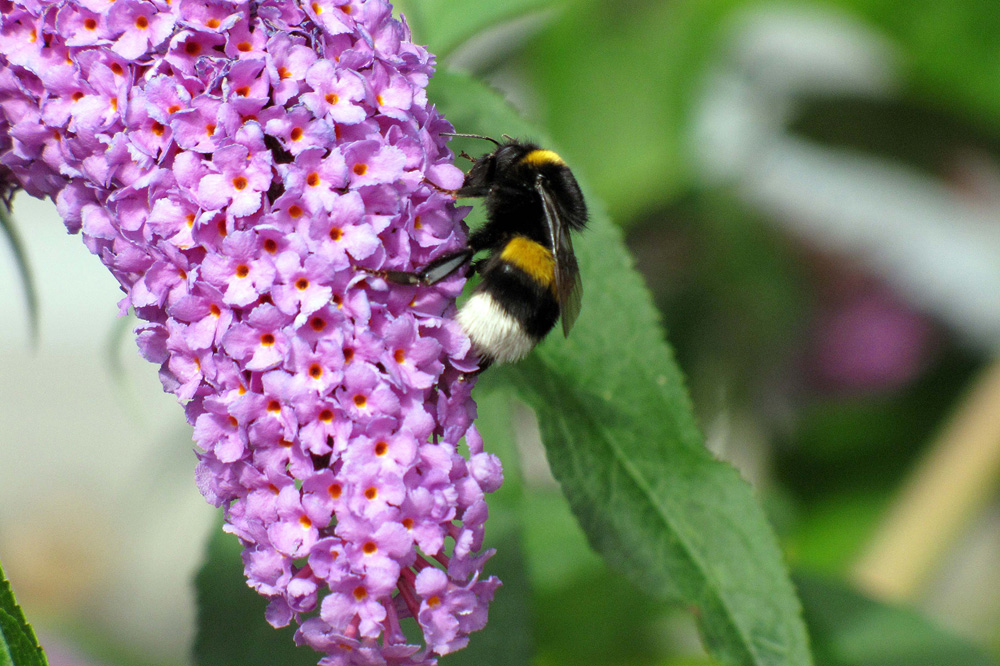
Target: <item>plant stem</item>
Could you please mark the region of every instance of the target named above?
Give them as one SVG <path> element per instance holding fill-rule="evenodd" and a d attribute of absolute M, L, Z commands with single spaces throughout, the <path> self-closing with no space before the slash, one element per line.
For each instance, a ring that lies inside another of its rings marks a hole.
<path fill-rule="evenodd" d="M 939 561 L 970 520 L 990 500 L 1000 476 L 1000 360 L 993 362 L 976 380 L 912 474 L 887 512 L 879 529 L 852 569 L 851 577 L 858 586 L 879 598 L 891 601 L 913 601 Z"/>

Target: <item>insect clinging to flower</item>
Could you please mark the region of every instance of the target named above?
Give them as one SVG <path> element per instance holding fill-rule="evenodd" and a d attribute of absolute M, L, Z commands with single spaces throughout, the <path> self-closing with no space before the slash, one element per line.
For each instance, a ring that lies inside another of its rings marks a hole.
<path fill-rule="evenodd" d="M 436 284 L 471 262 L 472 271 L 480 273 L 481 280 L 456 317 L 479 356 L 480 372 L 494 363 L 509 363 L 523 359 L 560 321 L 567 337 L 581 309 L 582 285 L 570 233 L 585 228 L 588 208 L 572 171 L 557 153 L 504 135 L 504 142 L 480 135 L 456 134 L 450 135 L 491 140 L 497 149 L 476 159 L 463 154 L 474 162 L 461 187 L 451 192 L 455 197 L 483 197 L 486 208 L 486 222 L 470 234 L 466 247 L 436 259 L 418 272 L 371 271 L 393 283 L 424 286 Z M 486 258 L 473 262 L 476 254 L 487 251 Z"/>

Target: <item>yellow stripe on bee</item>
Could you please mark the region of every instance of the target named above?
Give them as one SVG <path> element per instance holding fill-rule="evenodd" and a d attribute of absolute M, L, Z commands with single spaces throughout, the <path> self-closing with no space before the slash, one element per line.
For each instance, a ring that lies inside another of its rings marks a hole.
<path fill-rule="evenodd" d="M 536 242 L 522 236 L 516 236 L 506 244 L 500 256 L 501 260 L 510 264 L 525 272 L 536 282 L 544 286 L 550 287 L 554 285 L 554 274 L 555 262 L 551 251 Z"/>
<path fill-rule="evenodd" d="M 549 164 L 560 165 L 566 164 L 561 157 L 556 153 L 550 150 L 537 149 L 529 152 L 522 158 L 522 162 L 529 165 L 538 167 Z"/>

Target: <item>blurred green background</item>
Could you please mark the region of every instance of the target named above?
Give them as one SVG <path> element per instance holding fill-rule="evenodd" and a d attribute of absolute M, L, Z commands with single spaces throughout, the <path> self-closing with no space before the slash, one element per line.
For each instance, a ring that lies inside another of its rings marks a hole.
<path fill-rule="evenodd" d="M 818 575 L 841 583 L 836 594 L 861 594 L 912 609 L 954 635 L 1000 655 L 1000 511 L 996 491 L 1000 462 L 1000 381 L 993 360 L 1000 335 L 1000 18 L 994 2 L 869 0 L 763 2 L 730 0 L 473 3 L 477 11 L 459 9 L 457 3 L 411 1 L 403 5 L 419 39 L 428 42 L 445 66 L 484 78 L 551 136 L 568 163 L 591 185 L 627 236 L 687 379 L 710 448 L 735 463 L 760 492 L 800 584 L 819 664 L 990 663 L 989 656 L 933 654 L 862 611 L 828 634 L 815 611 L 840 605 L 819 591 Z M 526 501 L 539 503 L 537 536 L 528 522 L 525 552 L 535 600 L 538 663 L 660 664 L 698 662 L 697 647 L 685 620 L 673 620 L 597 561 L 588 561 L 570 517 L 564 534 L 552 536 L 552 516 L 566 514 L 555 490 L 540 473 Z M 844 627 L 869 623 L 868 643 Z M 468 37 L 499 18 L 502 24 Z"/>
<path fill-rule="evenodd" d="M 722 0 L 582 0 L 569 2 L 412 0 L 398 3 L 419 40 L 439 55 L 439 66 L 484 78 L 555 140 L 555 145 L 625 231 L 686 377 L 709 446 L 753 483 L 775 526 L 802 593 L 818 664 L 990 664 L 1000 655 L 1000 383 L 994 359 L 1000 338 L 1000 12 L 994 0 L 788 0 L 781 2 Z M 526 582 L 502 591 L 524 596 L 531 608 L 532 649 L 510 637 L 496 644 L 542 666 L 707 664 L 688 615 L 659 607 L 589 551 L 547 469 L 529 415 L 525 412 L 504 455 L 520 457 L 526 493 L 493 509 L 494 529 L 504 534 L 504 506 L 518 505 Z M 188 659 L 193 597 L 144 588 L 142 567 L 129 572 L 105 563 L 160 549 L 130 539 L 127 550 L 111 534 L 149 516 L 127 516 L 88 530 L 84 509 L 70 513 L 79 530 L 59 535 L 68 554 L 85 552 L 98 561 L 59 584 L 50 583 L 54 565 L 35 566 L 15 552 L 30 524 L 57 523 L 68 499 L 45 508 L 46 489 L 17 487 L 12 480 L 0 489 L 0 551 L 20 599 L 41 632 L 107 664 L 181 664 Z M 112 389 L 91 399 L 117 402 L 122 431 L 141 421 L 150 457 L 171 450 L 158 478 L 176 496 L 187 482 L 184 509 L 206 533 L 211 519 L 189 479 L 193 462 L 181 412 L 164 396 L 121 408 L 122 392 Z M 43 342 L 36 360 L 19 359 L 26 377 L 63 372 L 59 352 L 59 295 L 42 283 Z M 48 434 L 7 382 L 0 427 L 41 443 L 67 440 L 66 434 Z M 183 540 L 183 562 L 165 564 L 184 585 L 204 547 L 162 501 L 149 503 Z M 1 262 L 10 335 L 0 341 L 12 360 L 28 346 L 15 329 L 24 318 L 11 262 Z M 168 632 L 131 629 L 93 613 L 94 607 L 141 615 L 147 606 L 164 615 Z M 69 299 L 99 301 L 105 314 L 93 328 L 110 331 L 116 290 L 108 277 L 98 290 Z M 99 451 L 109 435 L 96 427 L 71 438 L 76 449 Z M 38 274 L 46 275 L 45 257 L 33 228 L 21 230 Z M 8 481 L 29 474 L 38 460 L 26 455 L 0 472 Z M 128 373 L 155 391 L 152 368 L 129 361 Z M 106 332 L 73 353 L 105 358 Z M 81 246 L 73 260 L 99 267 Z M 931 641 L 924 620 L 941 629 L 943 638 Z M 96 362 L 105 384 L 110 363 Z M 929 645 L 954 647 L 939 655 Z"/>

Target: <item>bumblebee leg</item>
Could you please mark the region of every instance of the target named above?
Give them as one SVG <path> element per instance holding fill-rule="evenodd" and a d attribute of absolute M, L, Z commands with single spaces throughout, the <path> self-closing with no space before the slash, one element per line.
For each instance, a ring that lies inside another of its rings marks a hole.
<path fill-rule="evenodd" d="M 472 249 L 466 248 L 443 256 L 433 261 L 420 271 L 412 272 L 389 270 L 375 270 L 363 268 L 359 269 L 397 284 L 416 286 L 430 286 L 444 279 L 452 274 L 470 261 L 474 253 Z"/>
<path fill-rule="evenodd" d="M 489 188 L 484 186 L 474 186 L 464 185 L 458 189 L 447 189 L 437 184 L 425 177 L 422 181 L 442 193 L 447 194 L 455 198 L 470 198 L 487 196 L 489 192 Z"/>
<path fill-rule="evenodd" d="M 457 196 L 457 190 L 453 190 L 444 188 L 424 176 L 423 182 L 429 185 L 440 192 L 453 196 Z"/>

